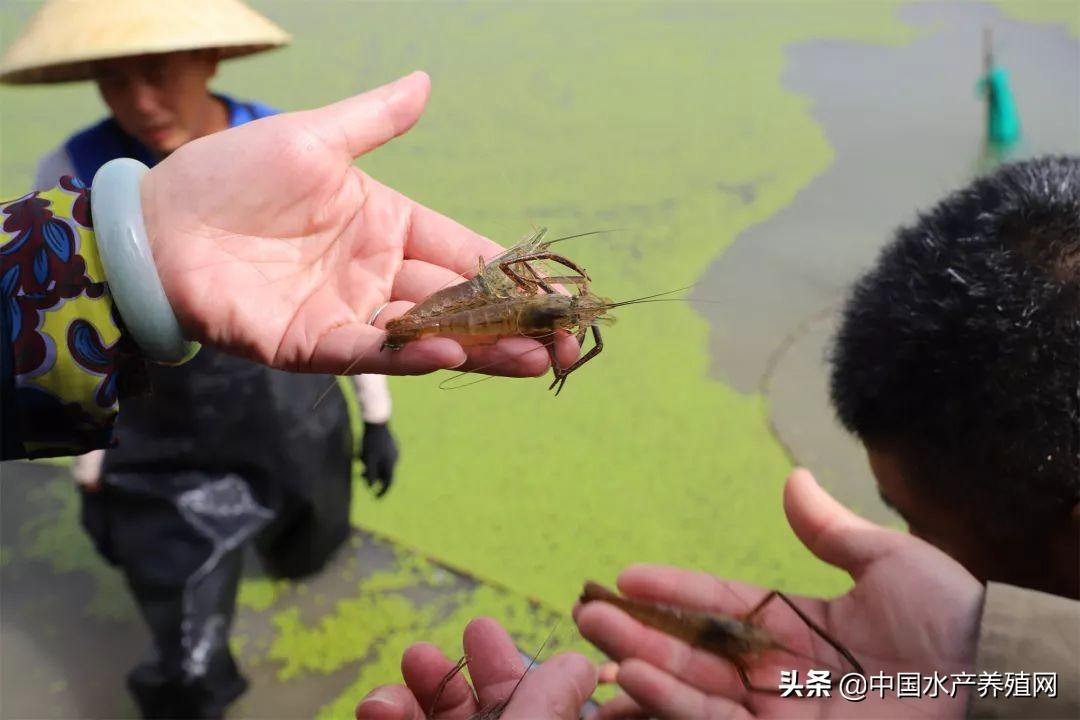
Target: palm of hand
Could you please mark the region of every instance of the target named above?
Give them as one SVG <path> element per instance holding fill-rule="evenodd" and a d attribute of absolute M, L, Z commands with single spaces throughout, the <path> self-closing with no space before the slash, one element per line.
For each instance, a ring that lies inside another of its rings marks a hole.
<path fill-rule="evenodd" d="M 338 326 L 364 324 L 378 305 L 389 301 L 393 277 L 402 266 L 408 206 L 400 197 L 361 174 L 323 141 L 300 131 L 283 139 L 292 146 L 282 147 L 270 132 L 267 143 L 277 154 L 266 162 L 220 167 L 210 178 L 178 177 L 181 182 L 201 182 L 223 188 L 243 188 L 232 203 L 217 195 L 203 195 L 199 204 L 178 205 L 166 210 L 163 218 L 183 241 L 170 246 L 172 252 L 158 257 L 161 274 L 178 280 L 165 291 L 179 306 L 176 313 L 200 318 L 200 333 L 210 341 L 239 345 L 244 354 L 287 368 L 304 369 L 319 343 Z M 245 327 L 259 327 L 259 333 L 244 337 Z M 219 138 L 206 138 L 208 147 Z"/>
<path fill-rule="evenodd" d="M 304 125 L 305 114 L 266 121 L 246 129 L 260 133 L 245 140 L 263 150 L 256 161 L 233 164 L 207 162 L 207 156 L 225 155 L 231 140 L 227 132 L 188 145 L 190 152 L 165 160 L 178 164 L 166 178 L 168 185 L 152 187 L 158 198 L 183 197 L 185 188 L 198 183 L 231 191 L 196 195 L 194 203 L 171 203 L 149 198 L 147 205 L 160 213 L 157 218 L 181 238 L 156 257 L 162 276 L 175 279 L 167 293 L 181 315 L 200 318 L 199 336 L 233 347 L 254 358 L 295 369 L 309 369 L 306 364 L 336 327 L 364 324 L 374 309 L 390 300 L 393 279 L 402 265 L 411 206 L 402 196 L 376 183 L 352 166 L 348 152 Z M 195 176 L 196 168 L 213 167 L 210 176 Z M 259 333 L 246 333 L 247 327 L 259 327 Z"/>
<path fill-rule="evenodd" d="M 941 566 L 954 562 L 929 546 L 904 548 L 869 565 L 850 593 L 834 600 L 798 599 L 800 607 L 858 660 L 867 679 L 879 674 L 892 679 L 894 686 L 886 686 L 884 692 L 861 690 L 867 699 L 855 703 L 840 694 L 841 677 L 858 671 L 787 608 L 780 605 L 764 616 L 764 625 L 802 658 L 775 652 L 750 676 L 770 679 L 769 685 L 777 688 L 781 670 L 798 670 L 797 684 L 805 686 L 808 670 L 829 670 L 831 696 L 818 702 L 753 692 L 744 695 L 745 706 L 759 718 L 790 717 L 795 713 L 823 717 L 903 717 L 907 716 L 962 717 L 967 697 L 962 693 L 951 699 L 945 689 L 938 698 L 897 697 L 896 678 L 898 673 L 920 674 L 918 696 L 926 696 L 927 675 L 936 672 L 943 676 L 971 669 L 971 650 L 975 641 L 977 613 L 971 611 L 981 598 L 977 584 L 957 586 L 941 579 L 951 577 Z M 936 602 L 945 593 L 968 598 L 957 605 Z M 804 686 L 800 694 L 810 697 Z"/>

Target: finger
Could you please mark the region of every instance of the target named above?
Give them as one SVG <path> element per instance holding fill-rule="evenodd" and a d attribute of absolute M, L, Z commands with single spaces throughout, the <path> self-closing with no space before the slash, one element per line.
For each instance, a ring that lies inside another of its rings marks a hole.
<path fill-rule="evenodd" d="M 511 638 L 498 622 L 490 618 L 476 618 L 466 627 L 463 637 L 464 648 L 469 660 L 469 673 L 473 680 L 480 707 L 485 708 L 493 704 L 507 699 L 514 687 L 525 672 L 521 658 Z"/>
<path fill-rule="evenodd" d="M 490 375 L 513 377 L 533 377 L 545 374 L 550 365 L 548 352 L 541 341 L 523 337 L 504 337 L 489 345 L 470 345 L 462 351 L 468 355 L 452 367 L 463 372 L 475 372 Z M 560 332 L 555 335 L 556 354 L 561 366 L 566 367 L 575 361 L 580 352 L 575 337 Z M 386 305 L 378 315 L 374 324 L 375 329 L 384 329 L 390 321 L 402 315 L 412 307 L 411 302 L 395 301 Z M 431 342 L 440 339 L 447 342 L 453 342 L 448 338 L 430 337 L 409 343 L 401 350 L 387 350 L 382 352 L 391 354 L 403 352 L 419 343 Z M 415 374 L 411 373 L 392 372 L 387 374 Z M 372 358 L 365 358 L 365 362 L 371 362 Z"/>
<path fill-rule="evenodd" d="M 575 337 L 558 333 L 555 338 L 556 348 L 556 356 L 560 366 L 564 368 L 568 367 L 574 363 L 579 357 L 581 348 L 578 343 Z"/>
<path fill-rule="evenodd" d="M 319 132 L 325 137 L 342 144 L 342 150 L 355 159 L 409 130 L 418 120 L 426 104 L 430 91 L 430 79 L 424 72 L 418 71 L 372 90 L 312 111 L 312 117 Z"/>
<path fill-rule="evenodd" d="M 582 635 L 610 657 L 620 662 L 636 658 L 651 664 L 706 692 L 741 698 L 746 692 L 733 665 L 719 657 L 691 646 L 684 642 L 639 622 L 618 608 L 604 602 L 590 602 L 578 609 L 574 616 Z"/>
<path fill-rule="evenodd" d="M 545 374 L 550 367 L 549 356 L 543 345 L 534 340 L 523 338 L 502 338 L 492 345 L 466 346 L 467 360 L 457 370 L 464 372 L 473 372 L 491 375 L 515 377 L 537 377 Z"/>
<path fill-rule="evenodd" d="M 503 247 L 443 215 L 413 202 L 404 249 L 406 258 L 424 261 L 469 277 L 476 274 L 480 256 L 488 260 L 505 251 Z"/>
<path fill-rule="evenodd" d="M 683 718 L 698 720 L 713 718 L 728 720 L 748 720 L 753 717 L 746 709 L 737 703 L 722 697 L 710 697 L 647 663 L 637 660 L 630 660 L 620 665 L 618 681 L 623 690 L 647 712 L 654 716 L 677 720 Z"/>
<path fill-rule="evenodd" d="M 423 711 L 432 717 L 448 719 L 468 718 L 478 710 L 476 699 L 464 676 L 459 671 L 447 680 L 448 674 L 454 671 L 455 663 L 450 660 L 434 645 L 427 643 L 418 643 L 408 648 L 402 658 L 402 674 L 408 687 L 412 692 Z"/>
<path fill-rule="evenodd" d="M 466 347 L 468 359 L 458 370 L 514 377 L 536 377 L 546 373 L 550 365 L 549 355 L 544 343 L 528 338 L 502 338 L 495 345 Z M 555 337 L 556 355 L 561 367 L 567 367 L 575 361 L 580 353 L 575 337 L 560 333 Z"/>
<path fill-rule="evenodd" d="M 653 717 L 627 694 L 623 692 L 603 704 L 596 713 L 588 717 L 588 720 L 626 720 Z"/>
<path fill-rule="evenodd" d="M 904 538 L 903 534 L 888 530 L 858 516 L 831 497 L 816 481 L 810 472 L 802 468 L 796 468 L 788 478 L 784 492 L 784 508 L 791 528 L 806 547 L 823 561 L 845 570 L 856 580 L 870 563 L 899 548 Z"/>
<path fill-rule="evenodd" d="M 385 463 L 382 468 L 381 477 L 380 481 L 382 485 L 380 496 L 386 493 L 393 481 L 393 471 L 392 467 L 389 463 Z"/>
<path fill-rule="evenodd" d="M 427 338 L 410 343 L 400 350 L 382 349 L 386 334 L 381 330 L 368 324 L 353 323 L 333 329 L 320 339 L 307 365 L 301 371 L 342 375 L 368 373 L 388 375 L 416 375 L 459 366 L 467 359 L 465 352 L 458 343 L 446 338 Z M 384 315 L 390 307 L 376 319 L 378 325 L 385 325 Z M 408 303 L 400 303 L 407 308 Z"/>
<path fill-rule="evenodd" d="M 395 277 L 391 297 L 395 300 L 402 300 L 418 303 L 440 290 L 466 281 L 466 276 L 450 270 L 444 267 L 420 260 L 406 259 Z"/>
<path fill-rule="evenodd" d="M 362 699 L 355 709 L 355 720 L 425 720 L 425 714 L 410 690 L 402 685 L 388 685 L 375 688 Z"/>
<path fill-rule="evenodd" d="M 610 684 L 615 682 L 618 669 L 618 664 L 615 662 L 610 661 L 602 663 L 599 669 L 598 676 L 598 682 L 601 684 Z"/>
<path fill-rule="evenodd" d="M 506 708 L 503 717 L 509 720 L 514 718 L 575 720 L 579 718 L 582 707 L 596 689 L 597 681 L 597 668 L 583 656 L 575 653 L 566 653 L 552 657 L 530 673 L 517 689 Z"/>

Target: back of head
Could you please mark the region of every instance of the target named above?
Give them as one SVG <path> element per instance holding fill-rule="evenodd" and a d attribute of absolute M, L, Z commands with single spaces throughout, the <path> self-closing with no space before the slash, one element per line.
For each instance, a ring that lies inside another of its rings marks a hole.
<path fill-rule="evenodd" d="M 956 511 L 970 515 L 990 543 L 1007 542 L 1066 518 L 1080 499 L 1080 158 L 1050 157 L 1006 166 L 951 195 L 912 225 L 900 229 L 870 272 L 858 282 L 848 302 L 832 354 L 832 400 L 841 422 L 868 445 L 891 447 L 902 457 L 908 482 Z"/>

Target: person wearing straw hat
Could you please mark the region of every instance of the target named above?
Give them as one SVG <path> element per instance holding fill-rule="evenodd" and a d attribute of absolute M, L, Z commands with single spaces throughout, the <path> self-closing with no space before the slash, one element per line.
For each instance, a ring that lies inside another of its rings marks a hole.
<path fill-rule="evenodd" d="M 247 687 L 227 646 L 245 545 L 254 540 L 269 573 L 294 578 L 318 571 L 348 536 L 353 445 L 345 400 L 338 392 L 318 400 L 335 381 L 326 375 L 291 376 L 209 349 L 184 366 L 149 368 L 153 395 L 128 401 L 115 429 L 116 447 L 77 458 L 72 472 L 83 488 L 82 520 L 100 553 L 123 570 L 154 637 L 154 656 L 131 672 L 128 683 L 144 717 L 218 717 Z M 94 80 L 111 116 L 72 135 L 40 160 L 34 187 L 53 187 L 61 176 L 72 175 L 88 186 L 101 166 L 119 157 L 133 158 L 151 167 L 191 140 L 278 113 L 269 106 L 213 93 L 207 88 L 220 61 L 281 47 L 291 40 L 285 31 L 238 0 L 47 0 L 0 60 L 0 83 L 23 84 Z M 389 488 L 398 452 L 389 428 L 390 399 L 384 376 L 359 374 L 355 379 L 365 427 L 359 453 L 368 483 L 380 497 Z"/>

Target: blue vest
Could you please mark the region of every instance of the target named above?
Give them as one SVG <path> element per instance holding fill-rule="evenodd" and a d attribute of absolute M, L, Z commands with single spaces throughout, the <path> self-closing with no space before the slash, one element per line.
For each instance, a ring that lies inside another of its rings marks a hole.
<path fill-rule="evenodd" d="M 65 142 L 65 148 L 79 178 L 88 187 L 99 168 L 110 160 L 124 157 L 137 159 L 151 168 L 159 161 L 146 147 L 124 132 L 114 118 L 110 117 L 73 135 Z M 278 114 L 277 109 L 255 102 L 241 102 L 224 95 L 214 95 L 226 104 L 231 128 L 254 120 Z"/>

